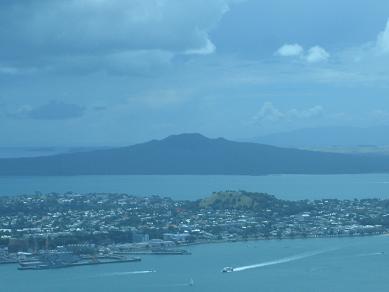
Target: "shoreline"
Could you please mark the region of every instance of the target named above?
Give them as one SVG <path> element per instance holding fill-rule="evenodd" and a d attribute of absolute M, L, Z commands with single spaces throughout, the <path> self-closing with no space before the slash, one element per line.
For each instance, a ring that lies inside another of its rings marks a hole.
<path fill-rule="evenodd" d="M 389 232 L 384 232 L 386 233 L 367 235 L 357 235 L 349 236 L 351 235 L 333 236 L 318 236 L 277 238 L 252 238 L 232 240 L 217 240 L 197 242 L 176 245 L 182 247 L 188 247 L 214 245 L 218 244 L 237 243 L 249 243 L 263 241 L 271 241 L 294 240 L 299 240 L 330 239 L 359 238 L 363 237 L 367 237 L 371 238 L 376 237 L 384 237 L 389 236 Z M 117 260 L 94 262 L 90 262 L 76 263 L 64 265 L 56 266 L 37 266 L 25 267 L 19 266 L 16 270 L 38 270 L 57 269 L 77 267 L 85 266 L 98 265 L 121 263 L 130 262 L 137 262 L 141 261 L 141 258 L 134 257 L 127 259 L 121 260 Z M 141 252 L 136 254 L 140 255 L 151 256 L 159 256 L 162 254 L 154 253 L 143 253 Z M 10 265 L 17 265 L 19 262 L 1 262 L 0 266 Z M 188 252 L 180 255 L 190 255 L 193 253 L 191 251 L 186 251 Z M 177 255 L 175 254 L 165 254 L 168 255 Z M 135 253 L 129 253 L 134 255 Z"/>
<path fill-rule="evenodd" d="M 197 242 L 180 244 L 176 247 L 188 247 L 202 245 L 214 244 L 233 243 L 255 242 L 262 241 L 274 241 L 293 240 L 326 239 L 331 239 L 352 238 L 375 237 L 385 236 L 389 236 L 389 231 L 384 233 L 367 235 L 346 235 L 324 236 L 308 236 L 304 237 L 300 236 L 277 238 L 279 237 L 259 238 L 249 238 L 245 239 L 227 240 L 229 239 L 223 240 L 216 240 Z"/>

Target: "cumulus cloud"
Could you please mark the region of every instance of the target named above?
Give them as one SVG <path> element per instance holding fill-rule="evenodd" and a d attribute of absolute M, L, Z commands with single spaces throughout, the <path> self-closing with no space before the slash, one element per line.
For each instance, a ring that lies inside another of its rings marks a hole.
<path fill-rule="evenodd" d="M 300 45 L 296 43 L 297 44 L 285 44 L 278 49 L 275 54 L 282 57 L 292 57 L 301 59 L 309 63 L 316 63 L 325 61 L 329 59 L 330 55 L 325 49 L 319 46 L 314 46 L 308 49 L 307 53 L 304 52 L 304 48 Z"/>
<path fill-rule="evenodd" d="M 324 109 L 321 105 L 317 105 L 307 109 L 297 109 L 295 108 L 283 111 L 274 106 L 271 102 L 265 102 L 257 113 L 253 117 L 253 121 L 257 123 L 261 123 L 287 121 L 299 120 L 316 118 L 324 114 Z"/>
<path fill-rule="evenodd" d="M 389 53 L 389 20 L 388 20 L 385 27 L 384 31 L 380 32 L 377 38 L 376 46 L 379 51 L 383 53 Z"/>
<path fill-rule="evenodd" d="M 277 108 L 270 102 L 265 102 L 260 109 L 257 114 L 253 117 L 255 119 L 254 120 L 263 122 L 264 121 L 275 122 L 285 118 L 285 113 L 282 112 Z"/>
<path fill-rule="evenodd" d="M 81 106 L 74 104 L 70 104 L 58 101 L 50 101 L 52 102 L 36 107 L 32 107 L 28 105 L 24 105 L 9 115 L 16 118 L 30 119 L 43 120 L 63 120 L 77 118 L 83 116 L 85 112 L 85 108 Z"/>
<path fill-rule="evenodd" d="M 276 54 L 283 57 L 300 56 L 303 54 L 304 50 L 302 46 L 298 44 L 285 44 L 279 48 L 276 52 Z"/>
<path fill-rule="evenodd" d="M 213 53 L 216 51 L 216 47 L 209 38 L 208 40 L 207 38 L 206 44 L 205 46 L 201 48 L 195 49 L 186 50 L 184 53 L 188 55 L 208 55 Z"/>
<path fill-rule="evenodd" d="M 310 63 L 315 63 L 325 61 L 329 59 L 330 55 L 326 50 L 319 46 L 315 46 L 309 49 L 307 54 L 305 57 L 306 61 Z"/>
<path fill-rule="evenodd" d="M 341 58 L 346 61 L 354 63 L 367 62 L 374 65 L 381 64 L 387 66 L 387 62 L 383 62 L 386 56 L 389 52 L 389 18 L 383 31 L 379 32 L 375 40 L 367 42 L 358 46 L 353 47 L 343 50 L 340 54 Z"/>

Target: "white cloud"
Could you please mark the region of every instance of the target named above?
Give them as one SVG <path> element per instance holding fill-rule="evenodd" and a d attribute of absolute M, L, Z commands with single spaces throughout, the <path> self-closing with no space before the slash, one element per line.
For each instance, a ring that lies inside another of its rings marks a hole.
<path fill-rule="evenodd" d="M 270 102 L 265 102 L 262 106 L 258 112 L 253 118 L 255 121 L 262 122 L 275 122 L 285 118 L 285 114 L 278 109 Z"/>
<path fill-rule="evenodd" d="M 326 61 L 329 59 L 330 55 L 326 50 L 319 46 L 314 46 L 309 49 L 307 54 L 305 57 L 306 61 L 310 63 L 314 63 Z"/>
<path fill-rule="evenodd" d="M 305 56 L 305 60 L 309 63 L 316 63 L 320 62 L 327 61 L 330 56 L 330 55 L 326 50 L 321 47 L 317 46 L 315 46 L 309 49 L 307 55 Z"/>
<path fill-rule="evenodd" d="M 199 48 L 195 49 L 186 50 L 184 53 L 188 55 L 208 55 L 213 53 L 216 51 L 216 47 L 209 38 L 206 38 L 206 42 L 204 46 L 204 47 Z"/>
<path fill-rule="evenodd" d="M 370 41 L 355 47 L 347 48 L 340 52 L 340 55 L 343 60 L 356 63 L 362 62 L 375 63 L 375 65 L 378 60 L 378 63 L 383 64 L 383 60 L 385 60 L 385 55 L 389 53 L 389 18 L 383 31 L 379 32 L 374 41 Z M 385 65 L 387 65 L 384 61 Z"/>
<path fill-rule="evenodd" d="M 274 106 L 271 102 L 265 102 L 257 113 L 253 116 L 252 120 L 257 123 L 266 123 L 285 122 L 289 122 L 297 120 L 304 120 L 318 118 L 324 114 L 324 109 L 321 105 L 317 105 L 310 108 L 304 109 L 297 109 L 295 108 L 283 111 Z"/>
<path fill-rule="evenodd" d="M 282 57 L 290 57 L 299 58 L 309 63 L 316 63 L 325 61 L 329 59 L 330 55 L 326 50 L 319 46 L 314 46 L 309 49 L 307 53 L 304 52 L 304 48 L 300 45 L 296 43 L 297 44 L 286 44 L 281 47 L 277 50 L 275 54 Z"/>
<path fill-rule="evenodd" d="M 380 52 L 385 53 L 389 53 L 389 20 L 388 20 L 385 27 L 384 31 L 380 32 L 377 38 L 376 47 Z"/>
<path fill-rule="evenodd" d="M 302 46 L 298 44 L 284 44 L 283 46 L 279 48 L 276 52 L 276 54 L 283 57 L 300 56 L 303 54 L 304 50 Z"/>

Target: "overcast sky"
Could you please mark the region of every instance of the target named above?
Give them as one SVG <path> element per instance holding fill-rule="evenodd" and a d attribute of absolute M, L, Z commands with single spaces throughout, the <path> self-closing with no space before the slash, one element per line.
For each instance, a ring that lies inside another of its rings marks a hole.
<path fill-rule="evenodd" d="M 125 145 L 184 132 L 199 132 L 208 136 L 239 139 L 252 137 L 267 133 L 307 127 L 342 125 L 360 126 L 389 125 L 389 0 L 341 0 L 123 0 L 1 0 L 0 6 L 0 146 L 62 145 L 66 146 Z"/>

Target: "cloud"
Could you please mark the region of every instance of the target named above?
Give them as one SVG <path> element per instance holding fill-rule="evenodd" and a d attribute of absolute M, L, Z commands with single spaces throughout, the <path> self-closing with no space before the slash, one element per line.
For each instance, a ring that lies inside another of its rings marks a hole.
<path fill-rule="evenodd" d="M 378 62 L 382 64 L 382 60 L 385 60 L 386 55 L 389 53 L 389 18 L 383 31 L 379 32 L 375 40 L 367 42 L 358 46 L 351 47 L 344 50 L 340 54 L 343 60 L 350 62 L 350 61 L 355 63 L 362 62 L 366 61 L 371 64 L 378 60 Z"/>
<path fill-rule="evenodd" d="M 283 57 L 300 56 L 303 54 L 304 50 L 302 46 L 298 44 L 285 44 L 279 48 L 276 52 L 276 54 Z"/>
<path fill-rule="evenodd" d="M 33 107 L 26 105 L 22 106 L 16 111 L 9 115 L 16 118 L 30 119 L 41 120 L 64 120 L 76 118 L 83 116 L 85 112 L 85 108 L 81 106 L 74 104 L 70 104 L 58 101 L 52 101 L 48 103 L 37 107 Z"/>
<path fill-rule="evenodd" d="M 321 62 L 325 61 L 329 59 L 330 55 L 326 50 L 319 46 L 315 46 L 309 49 L 307 54 L 305 57 L 306 61 L 310 63 L 314 63 Z"/>
<path fill-rule="evenodd" d="M 9 67 L 5 66 L 5 67 L 0 66 L 0 74 L 9 75 L 16 75 L 21 71 L 17 68 L 13 67 Z"/>
<path fill-rule="evenodd" d="M 377 38 L 376 45 L 376 47 L 380 52 L 385 53 L 389 53 L 389 20 L 388 20 L 385 27 L 384 31 L 380 32 Z"/>
<path fill-rule="evenodd" d="M 316 118 L 322 116 L 324 113 L 324 109 L 321 105 L 317 105 L 307 109 L 296 109 L 294 108 L 289 110 L 283 111 L 274 106 L 271 102 L 265 102 L 257 113 L 253 116 L 252 120 L 256 123 L 262 124 L 265 123 L 274 123 L 284 121 L 290 121 L 310 119 Z"/>
<path fill-rule="evenodd" d="M 301 110 L 293 109 L 289 110 L 286 115 L 286 116 L 290 118 L 292 117 L 300 119 L 306 119 L 315 118 L 320 116 L 324 113 L 324 109 L 322 106 L 318 105 L 317 105 L 310 108 Z"/>
<path fill-rule="evenodd" d="M 41 1 L 8 1 L 1 3 L 0 16 L 0 38 L 2 42 L 2 49 L 0 53 L 0 64 L 5 63 L 2 71 L 7 72 L 8 68 L 28 66 L 46 66 L 57 67 L 69 60 L 77 63 L 89 64 L 91 68 L 96 67 L 103 67 L 121 57 L 126 61 L 128 57 L 139 53 L 144 54 L 143 59 L 150 58 L 151 63 L 166 55 L 187 54 L 205 55 L 214 53 L 216 47 L 209 36 L 209 32 L 220 20 L 229 9 L 231 4 L 239 2 L 235 0 L 115 0 L 43 0 Z M 132 61 L 126 68 L 130 69 L 134 62 Z"/>
<path fill-rule="evenodd" d="M 271 122 L 275 122 L 281 120 L 285 118 L 285 113 L 282 112 L 278 109 L 270 102 L 265 102 L 260 109 L 257 114 L 253 117 L 255 121 L 264 122 L 262 121 Z"/>
<path fill-rule="evenodd" d="M 326 61 L 329 59 L 330 55 L 325 49 L 319 46 L 314 46 L 310 48 L 307 52 L 307 53 L 304 52 L 304 48 L 300 45 L 296 43 L 294 44 L 285 44 L 278 49 L 275 54 L 282 57 L 291 57 L 298 58 L 305 61 L 309 63 L 316 63 Z"/>
<path fill-rule="evenodd" d="M 194 55 L 208 55 L 213 53 L 216 51 L 216 47 L 212 42 L 211 40 L 207 39 L 206 45 L 204 47 L 196 49 L 191 49 L 184 52 L 185 54 L 189 55 L 193 54 Z"/>

